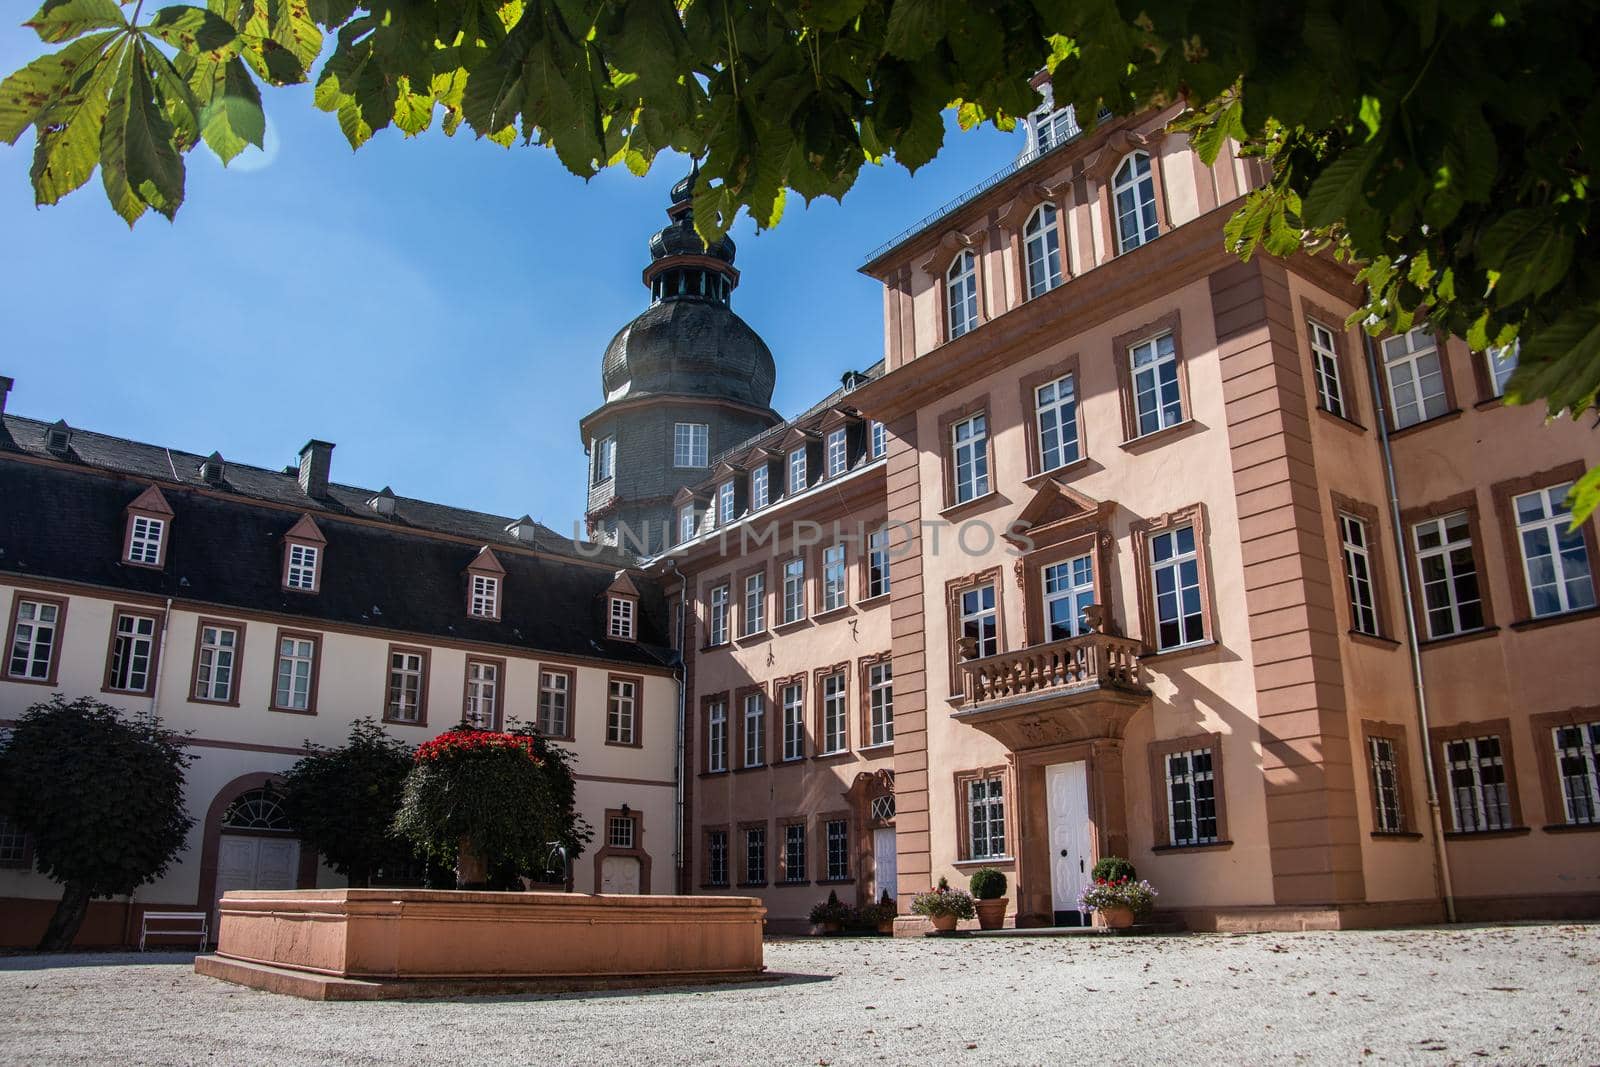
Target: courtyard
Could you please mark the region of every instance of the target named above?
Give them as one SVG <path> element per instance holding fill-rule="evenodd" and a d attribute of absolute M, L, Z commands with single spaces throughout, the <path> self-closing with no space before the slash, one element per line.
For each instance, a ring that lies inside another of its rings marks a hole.
<path fill-rule="evenodd" d="M 1436 1062 L 1593 1063 L 1600 1048 L 1600 925 L 1567 923 L 1322 933 L 1133 938 L 807 939 L 769 941 L 765 962 L 779 980 L 748 985 L 573 995 L 325 1005 L 235 987 L 193 974 L 190 956 L 172 953 L 0 957 L 0 1059 L 6 1063 L 243 1064 L 567 1063 L 748 1064 L 1147 1062 Z"/>

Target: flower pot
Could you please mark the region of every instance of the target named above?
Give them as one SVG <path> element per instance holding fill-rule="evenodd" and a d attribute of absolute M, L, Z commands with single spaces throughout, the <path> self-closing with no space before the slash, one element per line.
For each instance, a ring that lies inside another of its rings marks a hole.
<path fill-rule="evenodd" d="M 829 922 L 820 923 L 823 935 L 840 933 L 842 927 L 840 922 L 834 921 Z"/>
<path fill-rule="evenodd" d="M 990 899 L 982 899 L 975 901 L 978 921 L 982 930 L 1002 929 L 1009 900 L 1005 897 Z"/>
<path fill-rule="evenodd" d="M 957 929 L 958 920 L 955 915 L 947 914 L 942 914 L 929 917 L 934 929 L 939 932 L 953 932 Z"/>
<path fill-rule="evenodd" d="M 1125 929 L 1131 927 L 1134 922 L 1134 913 L 1131 908 L 1123 907 L 1108 907 L 1099 909 L 1098 914 L 1105 927 L 1112 929 Z"/>
<path fill-rule="evenodd" d="M 882 935 L 888 935 L 892 936 L 894 931 L 894 919 L 889 919 L 878 923 L 877 928 L 877 932 Z"/>

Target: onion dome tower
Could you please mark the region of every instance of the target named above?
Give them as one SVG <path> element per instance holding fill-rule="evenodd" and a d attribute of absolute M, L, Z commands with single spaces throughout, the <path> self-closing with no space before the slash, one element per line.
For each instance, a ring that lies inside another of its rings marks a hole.
<path fill-rule="evenodd" d="M 657 553 L 672 543 L 673 495 L 707 480 L 713 457 L 782 420 L 770 405 L 776 371 L 771 351 L 757 333 L 731 310 L 731 294 L 739 283 L 734 242 L 727 236 L 708 248 L 693 226 L 692 195 L 696 172 L 672 186 L 667 225 L 649 239 L 650 262 L 643 271 L 643 283 L 651 292 L 651 304 L 612 338 L 602 359 L 603 403 L 580 421 L 580 432 L 589 456 L 588 525 L 592 537 L 635 551 Z"/>

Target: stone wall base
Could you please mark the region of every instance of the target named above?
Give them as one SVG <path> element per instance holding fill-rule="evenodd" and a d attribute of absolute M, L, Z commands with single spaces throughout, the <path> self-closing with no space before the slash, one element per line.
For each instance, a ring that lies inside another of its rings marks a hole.
<path fill-rule="evenodd" d="M 1189 930 L 1224 933 L 1359 929 L 1436 924 L 1445 922 L 1444 904 L 1438 898 L 1321 906 L 1259 906 L 1182 908 L 1158 911 L 1156 915 L 1181 921 Z M 1460 897 L 1456 898 L 1457 921 L 1470 922 L 1600 918 L 1600 893 L 1552 894 L 1510 897 Z"/>
<path fill-rule="evenodd" d="M 103 949 L 137 947 L 144 911 L 197 911 L 194 901 L 170 902 L 111 900 L 100 899 L 90 901 L 84 921 L 73 943 L 75 949 Z M 58 899 L 0 897 L 0 948 L 33 948 L 38 944 L 58 903 Z M 186 941 L 176 938 L 151 938 L 151 949 L 170 947 L 192 947 L 195 939 L 191 934 Z"/>

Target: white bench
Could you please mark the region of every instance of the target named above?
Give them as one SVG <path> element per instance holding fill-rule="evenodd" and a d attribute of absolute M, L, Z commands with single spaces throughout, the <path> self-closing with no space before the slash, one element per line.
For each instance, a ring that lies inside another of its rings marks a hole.
<path fill-rule="evenodd" d="M 197 939 L 199 950 L 203 952 L 208 944 L 208 914 L 204 912 L 162 912 L 148 911 L 143 913 L 139 946 L 140 952 L 145 950 L 148 937 L 191 937 Z M 173 928 L 153 928 L 152 923 L 169 924 L 180 924 Z"/>

